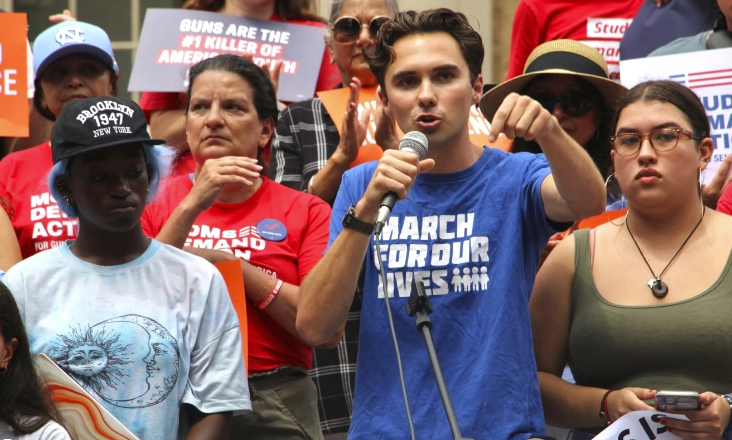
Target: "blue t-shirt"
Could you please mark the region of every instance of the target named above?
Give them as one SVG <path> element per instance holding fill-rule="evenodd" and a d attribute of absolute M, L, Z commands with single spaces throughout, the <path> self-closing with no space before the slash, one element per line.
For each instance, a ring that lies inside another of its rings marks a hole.
<path fill-rule="evenodd" d="M 544 434 L 544 423 L 532 342 L 528 305 L 541 250 L 555 231 L 545 215 L 540 190 L 543 180 L 550 172 L 544 156 L 525 153 L 511 154 L 486 147 L 480 159 L 467 169 L 453 174 L 420 174 L 407 199 L 397 203 L 382 233 L 380 255 L 386 266 L 390 290 L 392 308 L 417 438 L 444 439 L 451 435 L 422 336 L 416 329 L 415 319 L 407 316 L 404 308 L 415 279 L 423 282 L 434 307 L 432 316 L 434 341 L 463 436 L 478 439 L 527 439 L 533 434 Z M 409 431 L 375 253 L 374 238 L 364 263 L 366 268 L 354 408 L 349 439 L 409 439 Z M 342 219 L 349 206 L 361 198 L 376 168 L 376 161 L 346 171 L 333 208 L 329 247 L 342 229 Z"/>

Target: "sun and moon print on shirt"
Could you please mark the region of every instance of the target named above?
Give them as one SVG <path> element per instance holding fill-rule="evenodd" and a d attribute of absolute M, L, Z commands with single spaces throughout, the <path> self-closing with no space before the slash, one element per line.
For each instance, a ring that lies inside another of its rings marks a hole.
<path fill-rule="evenodd" d="M 49 354 L 56 364 L 89 392 L 112 405 L 124 408 L 140 408 L 152 406 L 161 402 L 172 392 L 178 379 L 180 358 L 178 343 L 168 330 L 152 319 L 138 315 L 131 314 L 110 319 L 91 326 L 73 328 L 67 333 L 57 335 Z"/>

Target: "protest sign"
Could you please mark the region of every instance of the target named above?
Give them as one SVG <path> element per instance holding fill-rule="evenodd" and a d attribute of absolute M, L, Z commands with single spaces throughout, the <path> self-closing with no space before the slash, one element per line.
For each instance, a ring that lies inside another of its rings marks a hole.
<path fill-rule="evenodd" d="M 365 140 L 359 151 L 357 158 L 351 165 L 352 167 L 368 161 L 381 159 L 382 149 L 376 143 L 374 138 L 375 128 L 374 115 L 376 111 L 376 87 L 361 88 L 359 96 L 359 102 L 358 113 L 359 117 L 366 108 L 371 109 L 371 119 L 369 123 Z M 488 132 L 490 124 L 475 106 L 471 106 L 469 118 L 469 128 L 471 141 L 477 145 L 485 145 L 505 151 L 509 151 L 513 142 L 501 134 L 495 143 L 489 143 L 488 138 Z M 347 87 L 317 93 L 329 115 L 330 115 L 340 134 L 350 91 Z M 397 125 L 397 133 L 400 139 L 404 134 Z"/>
<path fill-rule="evenodd" d="M 680 437 L 667 431 L 667 427 L 659 423 L 664 418 L 672 418 L 680 420 L 689 420 L 686 416 L 654 411 L 635 411 L 627 414 L 617 420 L 595 437 L 594 440 L 681 440 Z"/>
<path fill-rule="evenodd" d="M 39 354 L 36 358 L 36 367 L 44 379 L 46 390 L 63 417 L 67 427 L 80 439 L 139 440 L 136 436 L 123 425 L 82 387 L 59 367 L 46 354 Z"/>
<path fill-rule="evenodd" d="M 231 299 L 239 320 L 242 339 L 244 361 L 247 375 L 249 371 L 247 318 L 247 306 L 245 292 L 242 275 L 240 261 L 228 261 L 214 264 L 222 275 L 226 284 Z"/>
<path fill-rule="evenodd" d="M 26 14 L 16 13 L 1 13 L 0 18 L 0 77 L 0 137 L 29 137 L 29 115 L 27 81 L 27 54 L 27 21 Z"/>
<path fill-rule="evenodd" d="M 266 61 L 283 60 L 281 69 L 277 96 L 280 101 L 293 102 L 308 99 L 313 96 L 324 52 L 324 28 L 253 19 L 212 12 L 177 9 L 147 8 L 128 91 L 184 92 L 188 85 L 188 73 L 191 66 L 204 59 L 227 53 L 251 57 L 254 62 L 262 67 Z"/>
<path fill-rule="evenodd" d="M 715 146 L 713 157 L 703 173 L 703 180 L 705 184 L 710 181 L 726 156 L 732 152 L 732 75 L 732 48 L 728 48 L 664 56 L 620 61 L 621 83 L 629 88 L 648 80 L 670 80 L 688 87 L 700 97 L 708 116 L 711 126 L 711 137 Z"/>

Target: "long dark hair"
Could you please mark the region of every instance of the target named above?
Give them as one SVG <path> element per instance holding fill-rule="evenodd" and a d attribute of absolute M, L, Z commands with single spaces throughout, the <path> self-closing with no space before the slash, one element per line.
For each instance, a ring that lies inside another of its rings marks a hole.
<path fill-rule="evenodd" d="M 326 23 L 325 19 L 312 12 L 313 6 L 311 0 L 275 0 L 275 12 L 284 20 L 308 20 L 322 23 Z M 182 9 L 200 10 L 216 12 L 220 11 L 224 6 L 227 0 L 187 0 Z"/>
<path fill-rule="evenodd" d="M 613 166 L 610 154 L 611 148 L 609 141 L 612 132 L 611 127 L 612 114 L 600 93 L 587 81 L 579 77 L 574 78 L 583 91 L 591 96 L 598 113 L 600 122 L 597 131 L 591 140 L 581 147 L 586 150 L 601 173 L 604 179 L 613 173 Z M 514 139 L 514 141 L 511 151 L 515 153 L 520 152 L 528 152 L 536 154 L 543 152 L 535 141 L 527 141 L 521 138 Z"/>
<path fill-rule="evenodd" d="M 36 431 L 45 425 L 50 420 L 61 422 L 59 414 L 43 387 L 36 370 L 31 355 L 29 341 L 16 303 L 12 295 L 6 286 L 0 282 L 0 336 L 7 345 L 13 339 L 17 339 L 18 343 L 12 359 L 8 365 L 6 373 L 0 375 L 0 419 L 9 425 L 15 431 L 21 434 L 28 434 Z"/>

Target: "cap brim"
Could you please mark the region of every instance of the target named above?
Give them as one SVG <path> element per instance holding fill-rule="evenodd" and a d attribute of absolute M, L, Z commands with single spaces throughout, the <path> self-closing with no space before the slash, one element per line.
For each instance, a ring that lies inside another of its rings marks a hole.
<path fill-rule="evenodd" d="M 62 160 L 71 158 L 88 152 L 106 148 L 128 145 L 132 145 L 139 144 L 152 146 L 165 144 L 166 140 L 156 139 L 145 139 L 137 140 L 120 139 L 108 142 L 103 144 L 91 146 L 79 151 L 74 151 L 55 158 L 54 163 L 55 164 Z"/>
<path fill-rule="evenodd" d="M 609 109 L 613 110 L 620 99 L 626 93 L 628 89 L 617 82 L 599 77 L 594 75 L 584 74 L 561 69 L 551 69 L 542 71 L 525 74 L 518 76 L 496 86 L 484 94 L 481 98 L 479 105 L 482 113 L 487 120 L 491 122 L 496 112 L 506 97 L 513 92 L 521 94 L 527 85 L 537 76 L 547 74 L 554 74 L 569 75 L 579 77 L 585 80 L 595 87 L 602 97 L 606 105 Z"/>
<path fill-rule="evenodd" d="M 118 73 L 118 67 L 115 61 L 108 53 L 96 46 L 82 43 L 72 44 L 61 48 L 55 51 L 42 61 L 36 70 L 35 75 L 35 80 L 53 63 L 63 57 L 75 54 L 86 54 L 91 55 L 99 59 L 112 70 Z"/>

